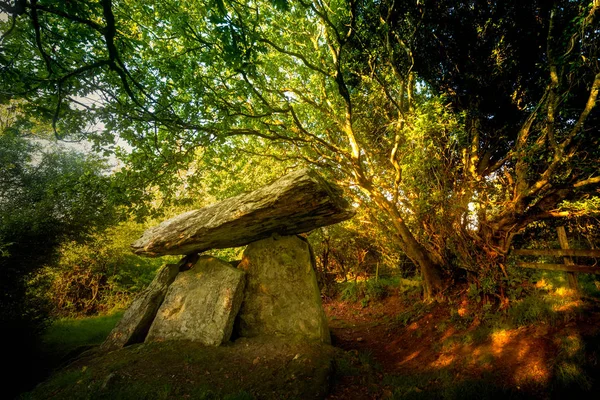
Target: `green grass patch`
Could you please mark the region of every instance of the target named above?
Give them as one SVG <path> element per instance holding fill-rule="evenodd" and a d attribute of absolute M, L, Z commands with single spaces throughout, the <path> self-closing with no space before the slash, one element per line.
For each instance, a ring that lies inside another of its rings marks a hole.
<path fill-rule="evenodd" d="M 47 330 L 43 336 L 43 342 L 48 352 L 54 355 L 65 355 L 75 350 L 84 346 L 92 346 L 101 344 L 123 315 L 123 311 L 118 311 L 108 315 L 97 316 L 84 318 L 66 318 L 55 321 Z"/>
<path fill-rule="evenodd" d="M 589 391 L 593 386 L 592 381 L 585 369 L 587 364 L 585 344 L 583 340 L 576 333 L 571 335 L 563 336 L 559 338 L 558 354 L 554 370 L 556 377 L 556 384 L 562 388 L 576 389 L 585 391 Z"/>
<path fill-rule="evenodd" d="M 521 300 L 514 302 L 508 311 L 511 322 L 517 326 L 523 326 L 531 324 L 535 324 L 541 322 L 547 322 L 551 324 L 556 321 L 556 313 L 552 308 L 553 304 L 546 296 L 539 293 L 534 293 Z"/>
<path fill-rule="evenodd" d="M 249 400 L 255 396 L 266 400 L 285 399 L 323 398 L 329 382 L 335 349 L 321 343 L 285 340 L 274 338 L 262 338 L 248 339 L 244 338 L 226 346 L 208 347 L 196 342 L 186 341 L 176 341 L 133 345 L 117 351 L 99 354 L 90 354 L 73 362 L 24 397 L 28 399 L 44 399 L 49 397 L 59 399 L 204 399 Z"/>

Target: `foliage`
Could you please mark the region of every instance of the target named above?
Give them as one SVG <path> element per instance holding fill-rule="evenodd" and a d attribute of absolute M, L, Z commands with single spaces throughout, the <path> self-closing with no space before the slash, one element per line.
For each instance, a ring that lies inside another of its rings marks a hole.
<path fill-rule="evenodd" d="M 106 175 L 106 164 L 100 158 L 54 147 L 52 142 L 30 137 L 8 120 L 0 132 L 0 318 L 1 325 L 11 327 L 3 332 L 3 341 L 25 349 L 19 360 L 12 360 L 11 374 L 21 374 L 28 352 L 35 350 L 34 343 L 46 325 L 49 309 L 46 296 L 34 287 L 27 284 L 34 272 L 55 259 L 57 247 L 65 240 L 81 241 L 115 221 L 118 216 L 110 194 L 113 188 L 111 178 Z M 36 374 L 35 367 L 31 372 L 31 377 Z M 20 381 L 9 379 L 12 383 Z"/>
<path fill-rule="evenodd" d="M 359 279 L 374 282 L 383 277 L 413 276 L 417 267 L 406 256 L 393 238 L 393 233 L 380 222 L 375 214 L 364 207 L 358 207 L 356 216 L 352 219 L 336 225 L 325 227 L 312 231 L 308 237 L 315 253 L 318 277 L 322 293 L 329 297 L 334 297 L 338 288 L 337 282 L 355 281 Z M 389 282 L 385 282 L 386 286 L 396 286 Z"/>
<path fill-rule="evenodd" d="M 528 325 L 543 322 L 553 323 L 556 316 L 556 314 L 548 300 L 536 293 L 514 303 L 509 310 L 509 315 L 515 325 L 520 326 Z"/>
<path fill-rule="evenodd" d="M 72 152 L 60 151 L 40 153 L 40 147 L 9 132 L 0 135 L 0 177 L 0 243 L 2 243 L 3 255 L 0 259 L 0 268 L 2 287 L 3 320 L 18 321 L 21 315 L 30 315 L 31 320 L 36 320 L 37 307 L 28 307 L 25 295 L 25 283 L 30 273 L 52 259 L 56 247 L 63 240 L 80 240 L 90 234 L 93 229 L 110 224 L 115 214 L 106 193 L 111 180 L 102 174 L 103 163 L 99 160 Z"/>
<path fill-rule="evenodd" d="M 318 268 L 321 272 L 329 274 L 339 280 L 353 279 L 360 276 L 365 278 L 373 275 L 409 274 L 414 271 L 414 265 L 406 258 L 397 244 L 392 237 L 392 233 L 377 222 L 372 220 L 374 216 L 369 213 L 367 209 L 358 207 L 356 216 L 352 219 L 336 225 L 321 228 L 310 233 L 309 240 L 315 252 Z"/>
<path fill-rule="evenodd" d="M 396 316 L 396 322 L 400 324 L 403 328 L 409 325 L 413 322 L 419 319 L 429 312 L 430 312 L 432 308 L 432 304 L 417 302 L 415 302 L 412 307 L 404 311 Z"/>
<path fill-rule="evenodd" d="M 586 346 L 584 341 L 576 334 L 560 337 L 558 356 L 556 361 L 555 370 L 557 378 L 557 386 L 564 390 L 583 391 L 583 392 L 591 390 L 593 386 L 593 379 L 585 369 L 586 365 L 590 362 L 586 359 Z"/>
<path fill-rule="evenodd" d="M 43 291 L 53 307 L 53 314 L 62 317 L 92 315 L 110 312 L 114 309 L 125 308 L 136 294 L 148 286 L 159 267 L 165 263 L 178 261 L 177 257 L 145 258 L 131 254 L 130 244 L 139 237 L 145 228 L 156 221 L 150 221 L 144 225 L 130 221 L 120 223 L 92 236 L 82 243 L 71 241 L 62 243 L 59 248 L 57 261 L 46 265 L 37 273 L 32 285 Z"/>
<path fill-rule="evenodd" d="M 376 302 L 381 300 L 388 296 L 389 292 L 398 284 L 396 282 L 380 280 L 371 279 L 364 281 L 344 282 L 339 284 L 341 287 L 340 291 L 340 300 L 354 303 L 360 301 L 364 308 L 372 301 Z"/>
<path fill-rule="evenodd" d="M 105 129 L 92 135 L 98 148 L 114 146 L 116 134 L 131 146 L 131 152 L 119 152 L 128 166 L 120 172 L 136 205 L 151 199 L 155 190 L 161 190 L 165 199 L 179 198 L 181 176 L 199 156 L 198 149 L 215 152 L 220 160 L 235 160 L 240 151 L 269 155 L 294 165 L 311 164 L 346 187 L 357 203 L 370 208 L 383 228 L 423 274 L 425 294 L 431 296 L 442 289 L 441 272 L 452 275 L 458 267 L 477 273 L 484 292 L 500 291 L 504 258 L 516 234 L 530 223 L 571 214 L 575 208 L 585 214 L 592 208 L 579 205 L 582 199 L 597 198 L 598 122 L 597 96 L 600 89 L 598 2 L 574 1 L 506 3 L 502 2 L 422 1 L 207 1 L 84 1 L 69 3 L 24 1 L 0 6 L 12 17 L 1 23 L 4 69 L 0 71 L 3 99 L 27 98 L 26 108 L 51 122 L 58 137 L 83 131 L 75 129 L 101 120 Z M 88 96 L 102 98 L 96 102 L 76 100 Z"/>

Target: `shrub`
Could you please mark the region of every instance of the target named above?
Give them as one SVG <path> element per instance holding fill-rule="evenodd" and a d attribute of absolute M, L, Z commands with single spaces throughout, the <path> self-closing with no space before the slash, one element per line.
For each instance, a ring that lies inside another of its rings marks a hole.
<path fill-rule="evenodd" d="M 364 289 L 365 295 L 371 300 L 381 300 L 385 298 L 388 294 L 388 288 L 382 281 L 372 280 L 372 279 L 365 282 Z"/>
<path fill-rule="evenodd" d="M 83 316 L 109 312 L 113 310 L 126 307 L 134 295 L 145 288 L 152 280 L 157 269 L 165 262 L 176 259 L 171 257 L 156 259 L 139 257 L 130 253 L 129 244 L 140 235 L 145 226 L 132 222 L 125 222 L 93 236 L 90 241 L 83 243 L 69 242 L 62 245 L 59 250 L 60 257 L 57 262 L 44 267 L 36 277 L 46 290 L 55 316 L 66 317 Z"/>
<path fill-rule="evenodd" d="M 341 283 L 340 300 L 355 303 L 361 300 L 362 307 L 366 307 L 370 301 L 380 301 L 386 297 L 391 289 L 390 284 L 395 286 L 395 281 L 388 280 L 390 281 L 372 279 L 362 282 L 347 282 Z"/>

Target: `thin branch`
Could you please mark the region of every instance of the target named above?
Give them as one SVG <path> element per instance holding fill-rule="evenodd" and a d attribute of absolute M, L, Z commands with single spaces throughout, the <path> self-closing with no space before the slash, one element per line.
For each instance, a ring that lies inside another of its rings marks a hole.
<path fill-rule="evenodd" d="M 573 185 L 574 188 L 577 188 L 588 185 L 600 183 L 600 176 L 596 176 L 598 177 L 593 177 L 583 180 L 579 181 L 574 184 Z"/>
<path fill-rule="evenodd" d="M 330 77 L 334 75 L 330 73 L 309 62 L 305 56 L 300 53 L 295 52 L 286 50 L 280 46 L 268 39 L 260 38 L 256 41 L 264 43 L 269 45 L 279 52 L 293 57 L 297 58 L 302 61 L 305 66 L 312 70 L 320 73 L 324 75 Z"/>
<path fill-rule="evenodd" d="M 89 27 L 101 33 L 104 33 L 105 28 L 102 26 L 88 19 L 82 18 L 76 15 L 70 14 L 59 9 L 52 8 L 45 5 L 36 5 L 34 6 L 39 10 L 65 18 L 71 21 L 80 23 Z M 37 3 L 37 0 L 32 0 L 32 6 L 33 8 L 35 3 Z"/>
<path fill-rule="evenodd" d="M 31 21 L 34 28 L 36 45 L 45 63 L 48 75 L 52 75 L 53 71 L 51 63 L 52 61 L 51 57 L 47 54 L 43 48 L 41 37 L 41 29 L 39 21 L 39 17 L 37 11 L 37 0 L 32 0 L 30 5 L 31 11 L 30 10 Z"/>

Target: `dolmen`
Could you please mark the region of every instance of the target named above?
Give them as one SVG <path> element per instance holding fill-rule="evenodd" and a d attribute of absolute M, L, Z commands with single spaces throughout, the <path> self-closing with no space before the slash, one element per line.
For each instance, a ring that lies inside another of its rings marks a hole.
<path fill-rule="evenodd" d="M 308 241 L 299 235 L 320 227 L 347 220 L 355 214 L 354 210 L 344 198 L 341 188 L 328 182 L 311 169 L 301 169 L 286 175 L 275 181 L 252 192 L 233 197 L 198 210 L 186 212 L 147 230 L 132 246 L 134 253 L 145 256 L 184 255 L 180 263 L 164 265 L 158 272 L 153 282 L 138 296 L 102 345 L 100 350 L 111 351 L 136 343 L 175 340 L 193 340 L 209 346 L 218 346 L 229 341 L 233 333 L 237 337 L 275 336 L 329 343 L 330 337 L 317 283 L 314 254 Z M 234 264 L 202 253 L 209 250 L 245 246 L 241 262 Z"/>

